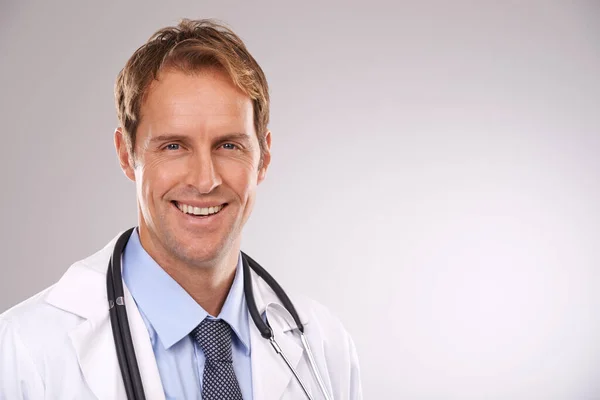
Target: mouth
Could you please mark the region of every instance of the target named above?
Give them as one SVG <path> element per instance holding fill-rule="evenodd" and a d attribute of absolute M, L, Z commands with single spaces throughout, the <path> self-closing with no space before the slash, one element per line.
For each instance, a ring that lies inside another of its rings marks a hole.
<path fill-rule="evenodd" d="M 179 210 L 183 213 L 197 218 L 206 218 L 217 214 L 221 212 L 228 204 L 228 203 L 207 207 L 197 207 L 190 205 L 173 201 L 172 200 L 172 204 Z"/>

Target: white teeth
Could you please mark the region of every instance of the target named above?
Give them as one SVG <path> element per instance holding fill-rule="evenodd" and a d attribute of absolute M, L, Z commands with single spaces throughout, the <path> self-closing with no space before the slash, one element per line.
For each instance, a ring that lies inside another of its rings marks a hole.
<path fill-rule="evenodd" d="M 178 208 L 183 212 L 187 214 L 200 215 L 207 216 L 205 215 L 215 214 L 219 212 L 223 207 L 222 205 L 210 207 L 206 207 L 202 208 L 184 204 L 178 204 Z"/>

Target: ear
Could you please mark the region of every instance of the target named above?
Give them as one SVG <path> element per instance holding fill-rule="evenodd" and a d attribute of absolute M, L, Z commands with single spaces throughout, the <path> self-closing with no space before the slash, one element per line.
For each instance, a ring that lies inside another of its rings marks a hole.
<path fill-rule="evenodd" d="M 129 154 L 122 129 L 123 128 L 119 127 L 115 130 L 114 137 L 114 142 L 121 169 L 124 173 L 130 180 L 135 181 L 135 177 L 134 170 L 133 161 Z"/>
<path fill-rule="evenodd" d="M 271 160 L 271 132 L 267 131 L 265 135 L 265 139 L 266 145 L 265 151 L 263 155 L 263 160 L 262 165 L 258 172 L 258 179 L 257 183 L 259 184 L 265 179 L 267 170 L 270 164 Z"/>

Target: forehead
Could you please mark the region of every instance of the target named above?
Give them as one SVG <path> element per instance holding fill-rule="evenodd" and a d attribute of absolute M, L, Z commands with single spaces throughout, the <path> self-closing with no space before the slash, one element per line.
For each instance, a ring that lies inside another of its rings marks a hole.
<path fill-rule="evenodd" d="M 227 74 L 215 69 L 206 69 L 189 73 L 171 69 L 160 73 L 157 80 L 153 81 L 149 87 L 141 107 L 141 120 L 154 124 L 220 124 L 252 124 L 253 118 L 251 99 L 237 87 L 233 83 Z"/>

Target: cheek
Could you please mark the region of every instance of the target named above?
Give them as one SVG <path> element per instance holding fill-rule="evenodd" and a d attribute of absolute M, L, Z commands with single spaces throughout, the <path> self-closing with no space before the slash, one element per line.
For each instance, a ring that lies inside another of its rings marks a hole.
<path fill-rule="evenodd" d="M 221 171 L 221 176 L 224 182 L 243 200 L 248 199 L 252 194 L 257 184 L 257 173 L 251 164 L 241 163 L 233 165 L 231 163 L 226 166 L 222 166 Z"/>
<path fill-rule="evenodd" d="M 155 161 L 144 164 L 136 169 L 136 179 L 139 183 L 138 194 L 142 196 L 147 202 L 151 202 L 152 198 L 161 197 L 166 193 L 180 181 L 182 171 L 185 171 L 185 166 L 180 162 L 173 161 L 167 162 L 159 162 Z"/>

